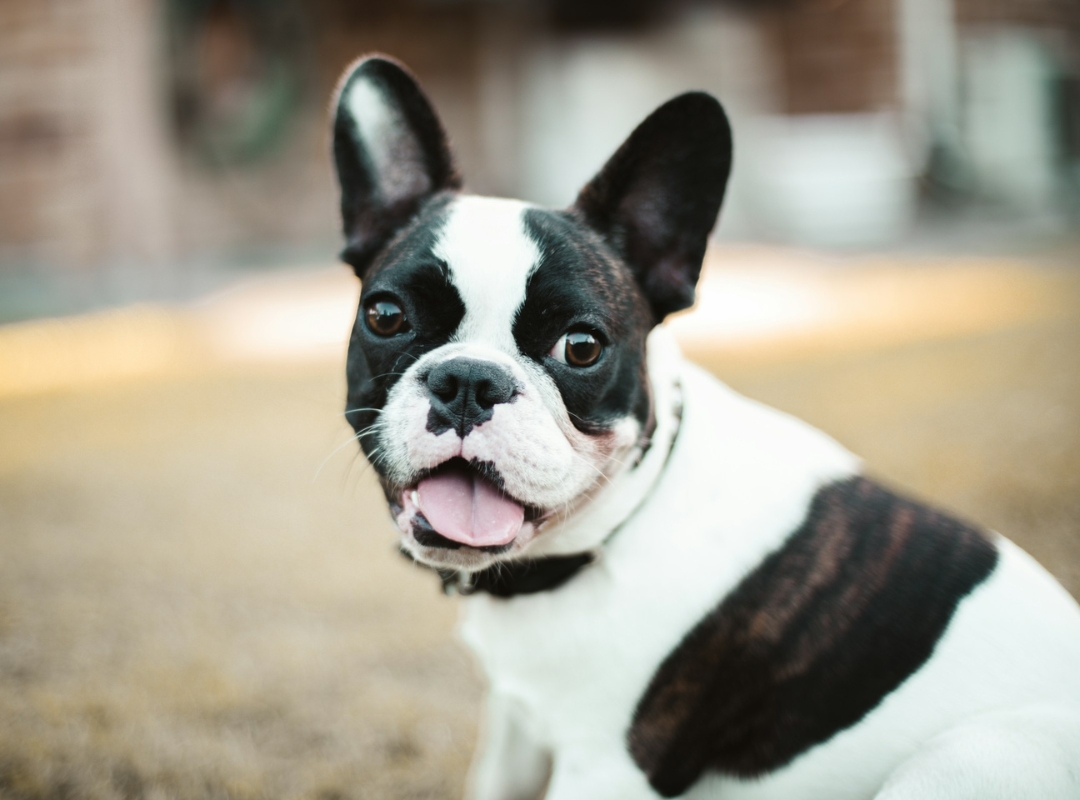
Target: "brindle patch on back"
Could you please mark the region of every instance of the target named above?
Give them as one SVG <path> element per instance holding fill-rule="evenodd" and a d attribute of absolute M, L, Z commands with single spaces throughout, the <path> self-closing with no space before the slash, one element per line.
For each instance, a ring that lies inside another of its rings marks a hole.
<path fill-rule="evenodd" d="M 804 524 L 696 626 L 662 664 L 637 707 L 628 736 L 629 751 L 654 788 L 666 798 L 684 793 L 707 769 L 749 778 L 781 767 L 801 753 L 857 722 L 928 659 L 961 600 L 992 572 L 999 556 L 993 544 L 974 528 L 924 506 L 899 497 L 866 478 L 857 477 L 825 487 L 816 494 Z"/>

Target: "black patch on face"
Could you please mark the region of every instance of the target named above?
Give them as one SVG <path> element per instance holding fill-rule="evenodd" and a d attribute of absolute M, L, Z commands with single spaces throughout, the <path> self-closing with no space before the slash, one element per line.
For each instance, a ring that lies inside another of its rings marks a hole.
<path fill-rule="evenodd" d="M 429 201 L 413 221 L 391 243 L 372 266 L 364 282 L 360 308 L 350 339 L 346 372 L 348 387 L 346 417 L 359 436 L 362 448 L 377 469 L 381 468 L 376 454 L 371 456 L 379 446 L 376 434 L 368 430 L 376 421 L 389 392 L 408 368 L 425 353 L 447 343 L 464 316 L 464 304 L 449 278 L 447 267 L 432 254 L 446 217 L 446 208 L 453 195 L 441 195 Z M 410 327 L 407 332 L 389 337 L 380 337 L 368 329 L 363 318 L 363 307 L 368 300 L 390 298 L 404 309 Z"/>
<path fill-rule="evenodd" d="M 595 233 L 583 225 L 572 213 L 532 209 L 524 213 L 525 228 L 540 252 L 540 262 L 528 281 L 525 298 L 513 325 L 513 335 L 521 352 L 541 364 L 555 380 L 574 426 L 588 434 L 607 430 L 616 421 L 632 414 L 646 430 L 649 426 L 651 404 L 645 357 L 645 340 L 653 325 L 650 307 L 630 272 Z M 575 367 L 555 360 L 549 353 L 563 334 L 572 329 L 585 329 L 597 334 L 605 349 L 596 363 L 587 367 Z"/>
<path fill-rule="evenodd" d="M 866 478 L 857 477 L 825 487 L 816 494 L 804 524 L 695 627 L 661 665 L 639 703 L 628 736 L 629 751 L 654 788 L 666 798 L 683 794 L 707 769 L 750 778 L 781 767 L 800 754 L 860 720 L 928 660 L 960 601 L 992 573 L 998 558 L 997 548 L 976 529 L 917 503 L 899 497 Z"/>

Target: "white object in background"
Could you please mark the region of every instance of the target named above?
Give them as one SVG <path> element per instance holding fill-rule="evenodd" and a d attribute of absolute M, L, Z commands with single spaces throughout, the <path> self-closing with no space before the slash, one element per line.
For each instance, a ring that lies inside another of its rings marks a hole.
<path fill-rule="evenodd" d="M 945 147 L 951 156 L 960 150 L 960 91 L 957 22 L 954 0 L 900 0 L 898 4 L 900 91 L 905 136 L 910 152 L 916 155 L 918 164 L 924 168 L 932 148 Z"/>
<path fill-rule="evenodd" d="M 1033 211 L 1043 210 L 1052 205 L 1056 189 L 1054 171 L 1056 153 L 1051 88 L 1054 67 L 1050 56 L 1034 34 L 1018 29 L 1002 29 L 966 36 L 963 42 L 963 74 L 966 91 L 963 112 L 964 137 L 978 190 L 985 198 L 1006 203 L 1015 208 Z"/>
<path fill-rule="evenodd" d="M 858 113 L 767 117 L 756 120 L 756 133 L 742 150 L 753 174 L 755 214 L 767 231 L 785 241 L 821 246 L 873 246 L 897 239 L 909 228 L 916 210 L 915 175 L 903 148 L 896 117 L 882 113 Z"/>
<path fill-rule="evenodd" d="M 753 135 L 745 121 L 776 109 L 778 91 L 766 28 L 753 14 L 699 5 L 685 8 L 664 26 L 630 33 L 567 37 L 535 44 L 525 57 L 520 101 L 523 121 L 520 147 L 522 180 L 517 194 L 543 205 L 565 207 L 621 143 L 630 130 L 661 103 L 687 90 L 705 90 L 721 99 L 733 127 L 735 152 L 734 168 L 717 230 L 723 238 L 752 238 L 754 223 L 746 216 L 744 176 L 749 163 L 742 156 L 743 145 Z"/>

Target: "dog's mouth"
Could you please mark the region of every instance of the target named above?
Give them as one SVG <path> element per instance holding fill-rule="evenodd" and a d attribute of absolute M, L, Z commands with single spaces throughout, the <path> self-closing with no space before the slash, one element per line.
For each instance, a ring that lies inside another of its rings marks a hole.
<path fill-rule="evenodd" d="M 493 465 L 454 458 L 421 475 L 416 483 L 403 490 L 400 496 L 400 504 L 410 522 L 412 536 L 420 546 L 449 549 L 472 548 L 490 553 L 504 552 L 510 548 L 526 522 L 535 522 L 545 515 L 543 510 L 522 502 L 507 493 Z"/>

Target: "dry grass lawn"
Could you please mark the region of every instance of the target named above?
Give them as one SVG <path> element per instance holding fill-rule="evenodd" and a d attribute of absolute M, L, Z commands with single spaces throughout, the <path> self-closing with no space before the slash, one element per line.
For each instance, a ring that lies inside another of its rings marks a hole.
<path fill-rule="evenodd" d="M 320 465 L 349 434 L 340 416 L 343 386 L 339 363 L 240 363 L 0 397 L 0 797 L 4 800 L 118 800 L 122 798 L 310 798 L 320 800 L 458 798 L 475 733 L 482 683 L 466 653 L 454 642 L 455 601 L 440 596 L 433 578 L 397 557 L 384 503 L 349 445 Z M 863 456 L 875 475 L 1005 532 L 1034 554 L 1077 595 L 1080 586 L 1080 275 L 1032 273 L 1031 282 L 1049 281 L 1055 301 L 1043 310 L 969 330 L 778 356 L 768 349 L 742 354 L 696 346 L 696 357 L 738 390 L 817 423 Z"/>

